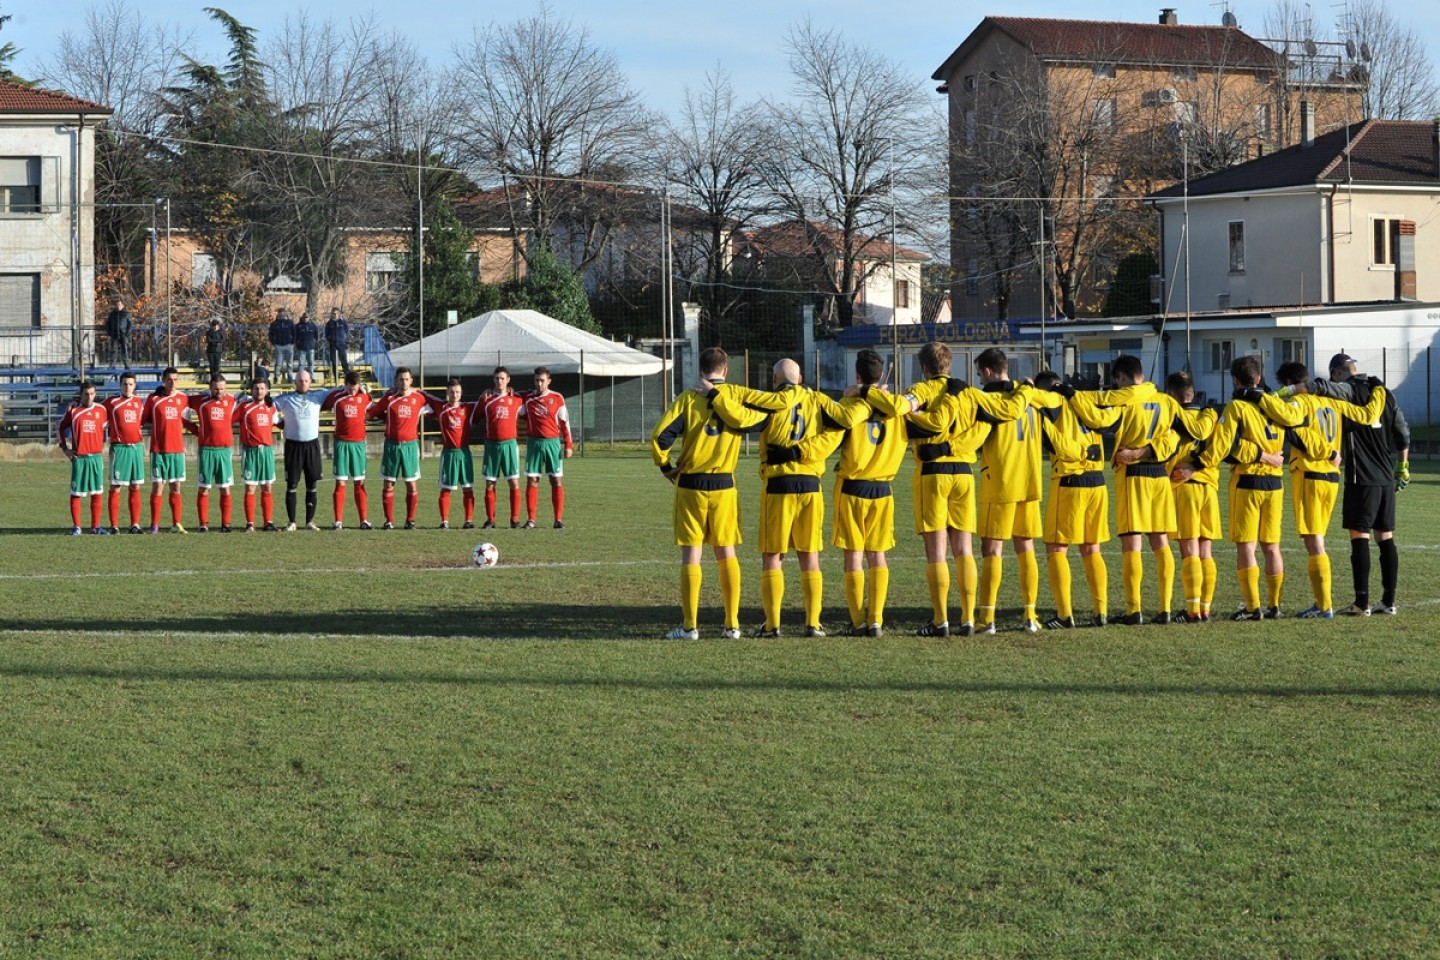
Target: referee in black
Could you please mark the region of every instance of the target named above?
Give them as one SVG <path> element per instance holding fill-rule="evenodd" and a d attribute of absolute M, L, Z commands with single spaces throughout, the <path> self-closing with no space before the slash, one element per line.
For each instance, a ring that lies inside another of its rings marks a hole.
<path fill-rule="evenodd" d="M 305 483 L 305 529 L 318 532 L 319 528 L 314 521 L 318 498 L 317 485 L 322 475 L 322 462 L 319 439 L 320 417 L 323 404 L 329 390 L 310 390 L 312 377 L 309 371 L 302 369 L 296 374 L 294 391 L 275 398 L 275 407 L 281 413 L 284 438 L 284 460 L 286 483 L 287 532 L 296 531 L 297 490 L 302 477 Z"/>
<path fill-rule="evenodd" d="M 1341 523 L 1350 533 L 1352 574 L 1355 593 L 1355 603 L 1338 613 L 1354 616 L 1395 615 L 1399 565 L 1398 549 L 1394 539 L 1397 492 L 1408 487 L 1410 432 L 1404 415 L 1390 392 L 1378 423 L 1372 428 L 1347 423 L 1343 429 L 1344 482 Z M 1314 394 L 1365 405 L 1380 380 L 1359 374 L 1356 360 L 1343 351 L 1330 359 L 1330 380 L 1317 379 L 1308 387 Z M 1373 531 L 1377 543 L 1381 573 L 1382 596 L 1380 604 L 1371 607 L 1369 584 L 1371 565 L 1370 539 Z"/>

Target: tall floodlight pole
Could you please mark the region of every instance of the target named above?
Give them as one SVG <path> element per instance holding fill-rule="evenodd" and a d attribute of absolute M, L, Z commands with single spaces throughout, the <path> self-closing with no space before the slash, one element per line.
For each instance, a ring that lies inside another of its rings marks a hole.
<path fill-rule="evenodd" d="M 1182 128 L 1181 134 L 1182 150 L 1182 237 L 1184 245 L 1185 263 L 1185 317 L 1186 339 L 1186 369 L 1193 372 L 1191 334 L 1191 292 L 1190 245 L 1188 199 L 1188 132 Z"/>
<path fill-rule="evenodd" d="M 899 365 L 899 340 L 898 291 L 899 287 L 898 266 L 898 218 L 895 193 L 895 173 L 894 142 L 895 138 L 891 135 L 888 139 L 889 167 L 889 196 L 891 217 L 892 319 L 892 363 L 895 367 L 895 381 L 897 388 L 901 380 Z"/>
<path fill-rule="evenodd" d="M 416 240 L 418 283 L 417 309 L 418 325 L 418 384 L 422 390 L 425 382 L 424 353 L 424 273 L 423 178 L 423 125 L 417 125 L 417 229 Z"/>

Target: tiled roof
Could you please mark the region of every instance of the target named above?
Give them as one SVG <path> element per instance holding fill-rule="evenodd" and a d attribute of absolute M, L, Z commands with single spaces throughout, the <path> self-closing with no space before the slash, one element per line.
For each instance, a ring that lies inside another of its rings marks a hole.
<path fill-rule="evenodd" d="M 955 64 L 967 57 L 994 30 L 1002 31 L 1042 60 L 1167 65 L 1222 66 L 1272 70 L 1281 68 L 1285 61 L 1282 55 L 1235 27 L 1204 25 L 1193 26 L 1140 23 L 990 16 L 985 18 L 932 77 L 937 80 L 947 80 Z"/>
<path fill-rule="evenodd" d="M 1296 145 L 1189 182 L 1188 192 L 1191 197 L 1256 191 L 1322 183 L 1440 184 L 1436 171 L 1437 142 L 1435 125 L 1429 121 L 1369 120 L 1335 130 L 1315 138 L 1311 146 Z M 1156 198 L 1174 198 L 1184 195 L 1184 185 L 1176 185 L 1151 195 Z"/>
<path fill-rule="evenodd" d="M 838 229 L 812 222 L 806 225 L 794 220 L 755 229 L 737 239 L 743 244 L 749 245 L 760 252 L 781 256 L 815 256 L 817 244 L 824 243 L 838 252 L 842 235 Z M 856 253 L 863 258 L 876 261 L 889 260 L 892 256 L 892 245 L 888 242 L 862 234 L 856 236 Z M 924 253 L 897 246 L 893 250 L 896 259 L 910 261 L 927 261 L 931 258 Z"/>
<path fill-rule="evenodd" d="M 8 114 L 89 113 L 111 113 L 111 109 L 99 104 L 58 93 L 27 87 L 0 79 L 0 113 Z"/>

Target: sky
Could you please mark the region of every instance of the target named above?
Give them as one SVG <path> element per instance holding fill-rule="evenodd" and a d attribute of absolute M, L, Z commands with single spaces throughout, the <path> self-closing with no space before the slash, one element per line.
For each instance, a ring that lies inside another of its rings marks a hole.
<path fill-rule="evenodd" d="M 1021 0 L 970 7 L 953 4 L 907 3 L 897 7 L 860 0 L 832 0 L 822 5 L 767 0 L 666 4 L 613 0 L 549 0 L 552 14 L 587 26 L 595 43 L 615 54 L 630 81 L 652 109 L 674 116 L 688 87 L 698 89 L 717 62 L 725 67 L 741 100 L 784 96 L 790 87 L 783 40 L 789 28 L 809 16 L 914 72 L 917 82 L 932 87 L 929 77 L 987 13 L 1022 16 L 1155 22 L 1161 5 L 1127 0 L 1086 8 L 1056 0 Z M 224 59 L 225 43 L 221 29 L 203 11 L 203 6 L 217 5 L 265 37 L 303 5 L 281 0 L 85 0 L 73 4 L 29 0 L 0 0 L 0 14 L 12 15 L 0 38 L 21 48 L 16 71 L 27 76 L 40 72 L 26 67 L 53 54 L 58 35 L 78 22 L 78 13 L 97 3 L 125 2 L 141 9 L 152 22 L 164 21 L 194 33 L 196 59 L 215 63 Z M 455 45 L 494 20 L 507 21 L 539 12 L 540 4 L 483 5 L 455 0 L 426 0 L 419 10 L 401 2 L 369 9 L 380 23 L 407 37 L 432 64 L 450 63 Z M 1440 4 L 1410 4 L 1403 8 L 1393 0 L 1392 9 L 1403 9 L 1434 59 L 1440 57 Z M 368 9 L 351 1 L 317 0 L 303 6 L 313 18 L 343 21 Z M 1176 7 L 1181 24 L 1218 23 L 1224 7 L 1219 3 Z M 1243 29 L 1259 37 L 1268 2 L 1232 5 Z M 1342 6 L 1325 3 L 1313 7 L 1322 36 Z"/>

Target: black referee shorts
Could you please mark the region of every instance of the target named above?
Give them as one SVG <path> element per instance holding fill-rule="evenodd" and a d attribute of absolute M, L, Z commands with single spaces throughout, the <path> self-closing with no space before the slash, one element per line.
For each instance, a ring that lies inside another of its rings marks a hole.
<path fill-rule="evenodd" d="M 314 488 L 321 479 L 323 471 L 319 440 L 301 441 L 294 441 L 287 439 L 284 444 L 284 462 L 287 486 L 292 489 L 298 487 L 302 474 L 307 488 Z"/>
<path fill-rule="evenodd" d="M 1396 500 L 1396 491 L 1393 483 L 1380 486 L 1368 485 L 1346 484 L 1343 492 L 1342 515 L 1342 526 L 1347 530 L 1364 531 L 1393 532 L 1395 528 Z"/>

